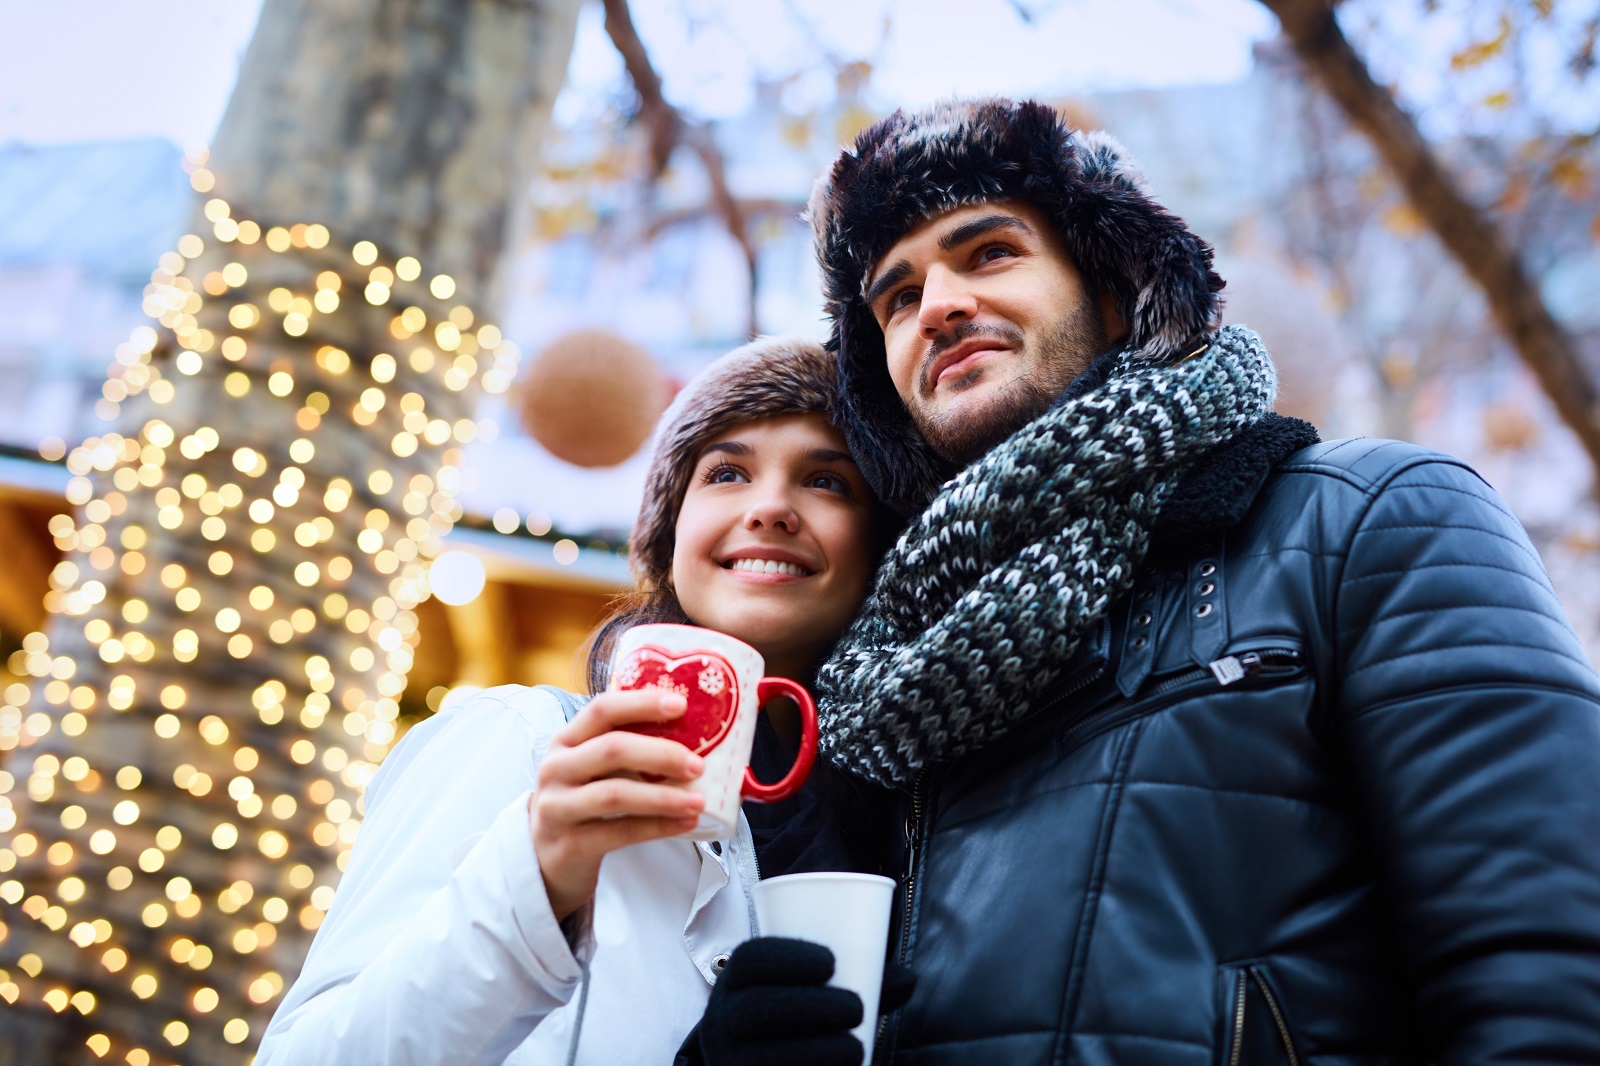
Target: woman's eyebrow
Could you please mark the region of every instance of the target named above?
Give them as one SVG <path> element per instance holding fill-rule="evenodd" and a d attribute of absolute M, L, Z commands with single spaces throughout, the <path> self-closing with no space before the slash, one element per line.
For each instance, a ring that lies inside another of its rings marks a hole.
<path fill-rule="evenodd" d="M 701 460 L 714 453 L 722 453 L 738 457 L 748 457 L 753 454 L 753 449 L 742 441 L 732 440 L 710 444 L 701 454 Z M 827 463 L 832 462 L 847 462 L 856 466 L 856 460 L 849 452 L 826 448 L 814 448 L 805 452 L 804 457 L 807 461 Z"/>
<path fill-rule="evenodd" d="M 715 452 L 720 452 L 739 457 L 748 457 L 751 453 L 751 448 L 742 442 L 735 440 L 714 443 L 706 447 L 701 454 L 702 459 Z"/>

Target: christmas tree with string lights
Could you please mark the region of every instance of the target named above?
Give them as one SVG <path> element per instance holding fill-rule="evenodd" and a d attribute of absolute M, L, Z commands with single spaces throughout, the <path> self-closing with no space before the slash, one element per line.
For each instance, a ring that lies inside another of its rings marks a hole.
<path fill-rule="evenodd" d="M 245 1063 L 330 902 L 360 825 L 360 792 L 394 738 L 431 557 L 458 515 L 463 445 L 492 429 L 472 417 L 476 395 L 509 386 L 518 353 L 475 308 L 490 297 L 571 41 L 577 0 L 523 9 L 494 4 L 294 5 L 268 0 L 211 158 L 190 160 L 196 224 L 156 266 L 143 301 L 152 320 L 116 349 L 97 409 L 108 427 L 67 453 L 71 511 L 50 524 L 63 557 L 51 575 L 48 626 L 25 637 L 0 696 L 0 1062 Z"/>
<path fill-rule="evenodd" d="M 415 605 L 427 595 L 426 563 L 459 513 L 460 447 L 485 429 L 469 416 L 473 390 L 503 391 L 515 373 L 515 349 L 452 297 L 453 278 L 423 275 L 415 257 L 382 263 L 371 241 L 335 252 L 318 224 L 262 228 L 212 199 L 213 241 L 188 234 L 153 274 L 145 302 L 162 328 L 140 328 L 117 352 L 105 390 L 117 428 L 85 441 L 68 455 L 68 499 L 81 510 L 51 525 L 65 556 L 51 575 L 49 631 L 29 634 L 9 667 L 23 678 L 7 689 L 0 743 L 13 747 L 0 898 L 55 937 L 10 928 L 14 968 L 0 985 L 0 997 L 78 1014 L 87 1047 L 111 1049 L 110 1032 L 135 1032 L 160 1016 L 159 1036 L 174 1048 L 211 1020 L 221 1042 L 238 1045 L 260 1027 L 260 1006 L 274 1001 L 299 959 L 274 953 L 281 928 L 316 929 L 359 827 L 359 793 L 392 741 L 416 633 Z M 250 959 L 243 987 L 217 987 L 218 956 Z M 360 350 L 380 322 L 391 351 Z M 308 336 L 315 344 L 309 364 L 285 355 Z M 158 957 L 188 970 L 178 979 L 149 964 Z"/>

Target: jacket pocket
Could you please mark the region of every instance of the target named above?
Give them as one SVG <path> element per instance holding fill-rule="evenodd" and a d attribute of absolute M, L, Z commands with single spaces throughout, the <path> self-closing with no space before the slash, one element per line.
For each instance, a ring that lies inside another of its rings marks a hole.
<path fill-rule="evenodd" d="M 1299 647 L 1284 644 L 1256 647 L 1227 654 L 1207 665 L 1152 679 L 1132 698 L 1116 698 L 1094 707 L 1089 712 L 1065 725 L 1057 735 L 1057 753 L 1062 754 L 1112 729 L 1196 697 L 1210 697 L 1228 690 L 1239 691 L 1276 686 L 1301 678 L 1307 673 L 1306 657 Z"/>
<path fill-rule="evenodd" d="M 1283 999 L 1263 961 L 1251 961 L 1223 966 L 1219 969 L 1218 997 L 1221 1022 L 1216 1063 L 1220 1066 L 1301 1066 L 1303 1059 L 1297 1047 Z"/>

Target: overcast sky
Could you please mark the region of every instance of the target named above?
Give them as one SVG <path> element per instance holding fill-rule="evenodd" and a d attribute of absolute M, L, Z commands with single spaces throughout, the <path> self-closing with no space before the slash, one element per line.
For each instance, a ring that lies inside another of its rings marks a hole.
<path fill-rule="evenodd" d="M 635 16 L 674 101 L 712 119 L 745 109 L 754 77 L 790 74 L 823 53 L 875 61 L 874 101 L 886 107 L 922 103 L 949 95 L 1046 93 L 1237 80 L 1249 71 L 1251 44 L 1275 32 L 1275 22 L 1256 0 L 634 0 Z M 219 120 L 262 0 L 0 0 L 0 142 L 44 144 L 159 135 L 194 149 L 205 144 Z M 572 68 L 573 96 L 603 93 L 620 82 L 621 70 L 594 3 L 581 22 Z M 800 107 L 809 93 L 831 93 L 831 80 L 810 87 L 802 77 L 790 89 Z M 574 98 L 565 111 L 583 112 Z"/>

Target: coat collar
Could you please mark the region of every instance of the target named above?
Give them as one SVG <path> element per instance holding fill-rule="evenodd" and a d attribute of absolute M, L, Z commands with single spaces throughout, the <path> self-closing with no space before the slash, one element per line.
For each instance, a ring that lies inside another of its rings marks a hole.
<path fill-rule="evenodd" d="M 1199 461 L 1183 476 L 1151 527 L 1152 540 L 1166 542 L 1219 532 L 1237 525 L 1244 518 L 1273 469 L 1294 453 L 1321 440 L 1313 424 L 1272 412 Z"/>

